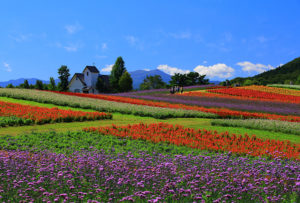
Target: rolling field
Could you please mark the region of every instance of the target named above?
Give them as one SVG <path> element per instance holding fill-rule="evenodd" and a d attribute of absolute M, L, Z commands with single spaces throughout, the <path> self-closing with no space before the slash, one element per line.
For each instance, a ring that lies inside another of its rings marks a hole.
<path fill-rule="evenodd" d="M 300 184 L 300 123 L 299 90 L 289 90 L 276 87 L 216 88 L 209 86 L 193 87 L 183 94 L 170 95 L 166 90 L 132 92 L 113 95 L 87 95 L 81 94 L 0 88 L 0 153 L 0 200 L 4 202 L 34 201 L 67 202 L 193 202 L 299 202 Z"/>

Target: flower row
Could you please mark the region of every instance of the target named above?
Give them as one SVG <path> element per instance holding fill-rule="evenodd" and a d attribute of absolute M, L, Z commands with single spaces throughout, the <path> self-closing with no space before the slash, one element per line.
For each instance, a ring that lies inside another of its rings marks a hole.
<path fill-rule="evenodd" d="M 197 130 L 182 127 L 178 125 L 174 126 L 166 123 L 156 123 L 154 124 L 139 124 L 123 126 L 101 127 L 95 128 L 93 127 L 84 129 L 84 131 L 91 132 L 97 132 L 106 135 L 114 135 L 120 137 L 129 137 L 133 139 L 139 139 L 148 140 L 156 143 L 161 142 L 166 142 L 172 144 L 186 146 L 203 150 L 222 151 L 228 151 L 240 154 L 248 154 L 254 156 L 270 156 L 274 157 L 276 156 L 299 159 L 300 151 L 300 144 L 293 144 L 288 141 L 268 140 L 264 140 L 253 136 L 249 137 L 246 133 L 244 136 L 240 135 L 230 134 L 228 132 L 222 133 L 218 133 L 217 131 Z"/>
<path fill-rule="evenodd" d="M 183 96 L 198 97 L 215 98 L 232 99 L 237 100 L 241 100 L 241 102 L 248 101 L 256 101 L 271 102 L 271 101 L 283 103 L 288 103 L 281 100 L 268 99 L 264 98 L 250 97 L 244 97 L 235 95 L 225 94 L 213 91 L 217 89 L 207 89 L 207 91 L 206 92 L 202 91 L 189 91 L 182 94 L 179 94 L 179 96 Z M 232 88 L 225 88 L 229 91 L 231 91 L 228 89 L 234 89 Z M 218 88 L 218 90 L 220 89 L 222 88 Z M 223 87 L 222 89 L 224 89 Z"/>
<path fill-rule="evenodd" d="M 250 99 L 245 99 L 243 100 L 235 98 L 227 98 L 234 96 L 216 94 L 214 93 L 200 93 L 204 95 L 194 96 L 190 96 L 183 94 L 179 94 L 175 95 L 165 94 L 140 95 L 130 95 L 131 98 L 142 99 L 146 100 L 155 101 L 166 102 L 174 104 L 181 104 L 197 106 L 201 107 L 225 108 L 233 110 L 252 112 L 268 113 L 272 114 L 300 116 L 300 111 L 299 104 L 293 103 L 287 103 L 268 101 L 263 101 L 255 99 L 256 100 Z M 204 96 L 209 94 L 213 96 Z"/>
<path fill-rule="evenodd" d="M 115 102 L 108 100 L 97 100 L 85 97 L 69 96 L 67 95 L 63 96 L 59 94 L 47 91 L 39 91 L 30 89 L 4 88 L 0 88 L 0 96 L 8 97 L 18 99 L 34 101 L 41 103 L 48 103 L 57 105 L 62 106 L 66 106 L 78 108 L 90 109 L 95 110 L 101 112 L 118 112 L 124 114 L 131 114 L 139 116 L 143 116 L 152 117 L 160 119 L 165 118 L 183 118 L 187 117 L 192 118 L 196 117 L 199 118 L 215 118 L 220 116 L 215 114 L 198 111 L 194 111 L 181 109 L 161 108 L 153 106 L 141 106 L 127 103 Z"/>
<path fill-rule="evenodd" d="M 0 187 L 0 202 L 88 202 L 92 203 L 101 202 L 176 202 L 295 202 L 300 191 L 299 173 L 300 169 L 299 162 L 275 160 L 268 160 L 261 158 L 254 159 L 234 156 L 230 154 L 205 154 L 197 156 L 191 155 L 186 156 L 178 155 L 172 156 L 159 154 L 154 152 L 150 154 L 140 152 L 138 158 L 129 152 L 113 155 L 107 154 L 102 151 L 85 152 L 76 152 L 69 156 L 42 151 L 37 153 L 26 151 L 0 151 L 0 172 L 1 176 Z"/>
<path fill-rule="evenodd" d="M 40 124 L 54 122 L 68 122 L 75 121 L 92 120 L 109 119 L 113 118 L 111 114 L 100 112 L 86 112 L 80 111 L 64 110 L 56 108 L 49 108 L 34 106 L 12 103 L 0 101 L 0 116 L 6 117 L 10 117 L 12 116 L 27 119 L 33 120 L 35 123 Z"/>
<path fill-rule="evenodd" d="M 69 92 L 56 92 L 56 93 L 73 96 L 91 98 L 105 100 L 117 102 L 128 103 L 138 105 L 142 105 L 158 107 L 167 108 L 179 109 L 192 110 L 210 113 L 216 114 L 222 117 L 231 117 L 254 118 L 261 118 L 275 120 L 281 120 L 295 122 L 300 122 L 300 116 L 288 116 L 280 115 L 265 113 L 245 112 L 245 111 L 232 110 L 223 108 L 207 108 L 198 106 L 194 106 L 182 104 L 177 104 L 166 102 L 150 101 L 146 100 L 123 97 L 97 94 L 98 95 L 92 94 L 75 93 Z"/>
<path fill-rule="evenodd" d="M 264 86 L 254 85 L 250 85 L 252 86 L 239 87 L 245 89 L 257 90 L 270 93 L 273 93 L 287 95 L 298 96 L 299 98 L 300 94 L 300 91 L 298 90 L 289 89 L 283 88 L 274 87 Z"/>
<path fill-rule="evenodd" d="M 212 89 L 206 90 L 209 92 L 222 94 L 226 95 L 237 96 L 243 98 L 250 98 L 263 99 L 275 101 L 284 102 L 296 103 L 300 103 L 300 96 L 296 96 L 290 95 L 281 94 L 270 92 L 261 91 L 261 90 L 248 89 L 241 87 L 243 88 L 230 88 L 216 89 Z"/>

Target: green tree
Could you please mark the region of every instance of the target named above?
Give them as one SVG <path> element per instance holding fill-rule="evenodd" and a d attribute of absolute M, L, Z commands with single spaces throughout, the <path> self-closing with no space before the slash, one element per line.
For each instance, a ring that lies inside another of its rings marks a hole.
<path fill-rule="evenodd" d="M 156 75 L 152 76 L 148 76 L 142 81 L 144 82 L 140 84 L 140 88 L 141 90 L 158 89 L 164 88 L 166 87 L 166 83 L 164 82 L 163 81 L 160 75 Z"/>
<path fill-rule="evenodd" d="M 29 84 L 27 78 L 25 81 L 24 79 L 23 88 L 28 89 L 30 88 Z"/>
<path fill-rule="evenodd" d="M 170 84 L 173 85 L 184 86 L 188 85 L 186 84 L 187 78 L 186 74 L 175 73 L 171 78 Z"/>
<path fill-rule="evenodd" d="M 125 66 L 125 62 L 123 61 L 122 57 L 118 57 L 114 65 L 113 65 L 110 77 L 110 84 L 112 88 L 112 90 L 116 92 L 121 90 L 119 85 L 119 81 L 121 77 L 124 73 L 126 70 Z"/>
<path fill-rule="evenodd" d="M 205 79 L 206 75 L 199 75 L 198 80 L 197 78 L 197 83 L 195 84 L 202 85 L 209 84 L 209 79 Z"/>
<path fill-rule="evenodd" d="M 246 79 L 248 80 L 245 80 L 243 84 L 244 86 L 248 86 L 253 84 L 253 81 L 250 79 Z"/>
<path fill-rule="evenodd" d="M 296 80 L 295 84 L 300 85 L 300 75 L 299 75 Z"/>
<path fill-rule="evenodd" d="M 35 89 L 42 90 L 44 89 L 44 85 L 42 81 L 41 80 L 37 80 L 35 85 Z"/>
<path fill-rule="evenodd" d="M 59 86 L 59 91 L 68 91 L 69 77 L 70 76 L 69 69 L 68 70 L 67 66 L 63 65 L 58 69 L 58 72 L 60 81 Z"/>
<path fill-rule="evenodd" d="M 105 83 L 101 77 L 98 77 L 97 83 L 96 84 L 96 88 L 98 91 L 99 92 L 109 92 L 109 87 L 107 83 Z"/>
<path fill-rule="evenodd" d="M 207 79 L 203 79 L 207 76 L 205 75 L 200 75 L 199 73 L 195 72 L 191 72 L 187 74 L 183 74 L 177 73 L 173 76 L 171 78 L 170 84 L 172 85 L 185 86 L 198 85 L 209 84 L 209 80 Z"/>
<path fill-rule="evenodd" d="M 14 87 L 11 83 L 7 85 L 6 88 L 14 88 Z"/>
<path fill-rule="evenodd" d="M 55 81 L 53 77 L 50 77 L 49 91 L 50 90 L 55 91 L 56 90 L 56 86 Z"/>
<path fill-rule="evenodd" d="M 133 86 L 132 88 L 132 83 L 133 83 L 132 79 L 130 75 L 127 71 L 125 71 L 120 78 L 119 83 L 119 85 L 120 91 L 125 92 L 132 90 Z"/>
<path fill-rule="evenodd" d="M 43 90 L 48 90 L 50 88 L 48 86 L 50 85 L 47 84 L 43 84 Z"/>
<path fill-rule="evenodd" d="M 198 84 L 199 74 L 198 72 L 188 72 L 190 73 L 186 74 L 186 80 L 187 78 L 186 82 L 187 87 L 188 86 Z"/>

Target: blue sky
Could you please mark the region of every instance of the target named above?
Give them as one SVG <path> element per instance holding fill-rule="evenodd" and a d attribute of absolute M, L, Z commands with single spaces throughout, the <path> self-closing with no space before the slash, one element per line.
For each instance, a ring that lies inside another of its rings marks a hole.
<path fill-rule="evenodd" d="M 260 72 L 274 68 L 300 56 L 300 0 L 281 1 L 273 0 L 251 0 L 247 1 L 231 0 L 181 0 L 159 0 L 143 1 L 139 0 L 83 1 L 11 1 L 0 1 L 0 81 L 21 78 L 37 78 L 47 80 L 50 76 L 58 78 L 57 69 L 62 65 L 67 65 L 72 73 L 81 72 L 86 65 L 96 65 L 101 72 L 105 75 L 118 56 L 122 56 L 128 71 L 144 69 L 159 69 L 171 74 L 178 72 L 196 71 L 207 76 L 210 80 L 223 80 L 238 77 L 252 76 Z"/>

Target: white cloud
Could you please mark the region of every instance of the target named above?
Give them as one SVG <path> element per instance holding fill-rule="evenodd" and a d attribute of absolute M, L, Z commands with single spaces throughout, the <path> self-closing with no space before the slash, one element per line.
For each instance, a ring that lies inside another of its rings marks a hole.
<path fill-rule="evenodd" d="M 107 48 L 107 43 L 102 43 L 101 48 L 103 49 L 101 50 L 106 50 Z"/>
<path fill-rule="evenodd" d="M 9 64 L 5 62 L 4 61 L 3 66 L 6 68 L 4 70 L 8 72 L 12 72 L 12 70 L 10 64 Z"/>
<path fill-rule="evenodd" d="M 82 26 L 79 24 L 77 23 L 73 25 L 66 25 L 65 27 L 66 31 L 70 34 L 73 34 L 82 29 Z"/>
<path fill-rule="evenodd" d="M 177 39 L 190 39 L 191 37 L 191 33 L 189 32 L 182 32 L 180 33 L 170 33 L 169 35 L 174 38 Z"/>
<path fill-rule="evenodd" d="M 166 65 L 159 65 L 157 68 L 157 69 L 162 71 L 170 75 L 174 75 L 176 73 L 180 73 L 182 74 L 191 72 L 188 70 L 184 70 L 174 67 L 169 66 L 165 64 Z"/>
<path fill-rule="evenodd" d="M 205 60 L 204 59 L 203 64 L 207 64 L 207 61 Z"/>
<path fill-rule="evenodd" d="M 107 56 L 105 55 L 97 55 L 94 57 L 101 59 L 107 58 Z"/>
<path fill-rule="evenodd" d="M 137 38 L 133 36 L 126 36 L 125 39 L 132 45 L 136 45 L 137 41 L 138 43 L 138 38 Z"/>
<path fill-rule="evenodd" d="M 23 42 L 28 40 L 34 35 L 30 34 L 20 34 L 18 35 L 13 35 L 15 36 L 10 35 L 9 37 L 15 41 L 18 42 Z"/>
<path fill-rule="evenodd" d="M 144 69 L 144 71 L 150 71 L 150 69 Z"/>
<path fill-rule="evenodd" d="M 243 71 L 252 72 L 262 73 L 262 72 L 272 69 L 274 69 L 274 67 L 270 65 L 258 64 L 254 64 L 248 61 L 243 61 L 245 62 L 238 62 L 237 65 L 241 66 Z"/>
<path fill-rule="evenodd" d="M 218 77 L 219 78 L 228 78 L 232 76 L 234 72 L 234 69 L 230 67 L 225 64 L 223 64 L 219 63 L 211 66 L 207 66 L 199 65 L 198 66 L 194 68 L 194 71 L 199 73 L 201 75 L 205 75 L 210 78 Z"/>
<path fill-rule="evenodd" d="M 232 34 L 229 32 L 227 32 L 223 34 L 224 36 L 224 40 L 227 42 L 231 42 L 233 37 L 232 38 Z"/>
<path fill-rule="evenodd" d="M 76 44 L 70 44 L 68 45 L 63 47 L 66 51 L 71 52 L 76 52 L 78 49 L 78 45 Z"/>
<path fill-rule="evenodd" d="M 58 48 L 63 49 L 64 49 L 69 52 L 75 52 L 79 50 L 79 48 L 83 47 L 84 45 L 84 44 L 80 42 L 72 43 L 73 42 L 69 43 L 64 43 L 56 42 L 54 43 L 49 45 L 49 46 Z"/>
<path fill-rule="evenodd" d="M 111 72 L 112 68 L 114 64 L 110 64 L 112 65 L 106 65 L 105 68 L 101 69 L 102 72 Z"/>
<path fill-rule="evenodd" d="M 139 50 L 144 50 L 144 42 L 137 38 L 138 37 L 132 36 L 126 36 L 125 38 L 130 45 L 138 49 Z"/>
<path fill-rule="evenodd" d="M 257 36 L 257 40 L 261 43 L 267 42 L 269 39 L 263 36 L 259 36 L 258 38 Z"/>

